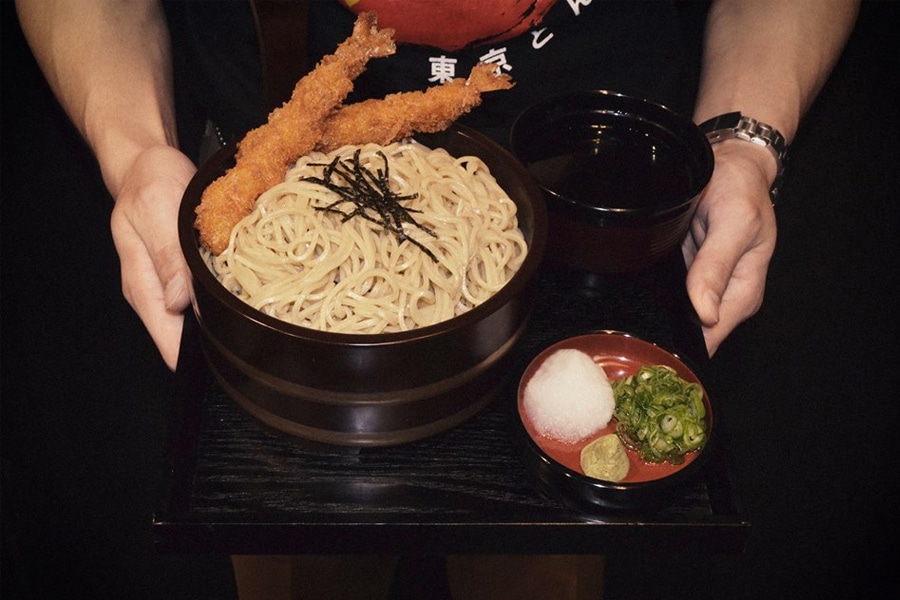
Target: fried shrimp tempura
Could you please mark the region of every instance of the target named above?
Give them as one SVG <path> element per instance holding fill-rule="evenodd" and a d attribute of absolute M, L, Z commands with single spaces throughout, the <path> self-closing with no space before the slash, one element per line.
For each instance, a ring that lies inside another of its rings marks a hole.
<path fill-rule="evenodd" d="M 296 159 L 312 150 L 322 135 L 327 118 L 352 90 L 354 79 L 362 73 L 371 58 L 387 56 L 396 52 L 392 29 L 378 29 L 375 13 L 360 13 L 351 36 L 339 45 L 334 53 L 323 58 L 311 72 L 298 81 L 288 102 L 270 113 L 267 123 L 249 132 L 239 144 L 235 166 L 207 187 L 196 210 L 197 216 L 195 224 L 199 231 L 201 243 L 217 256 L 227 247 L 233 227 L 252 210 L 259 195 L 283 179 L 287 166 Z"/>
<path fill-rule="evenodd" d="M 316 146 L 317 150 L 327 152 L 348 144 L 378 143 L 384 145 L 416 133 L 431 133 L 444 130 L 454 121 L 480 104 L 482 93 L 511 88 L 514 84 L 508 75 L 495 73 L 495 66 L 480 62 L 472 70 L 467 79 L 455 78 L 443 84 L 421 91 L 392 94 L 382 99 L 371 99 L 341 107 L 326 121 L 324 133 Z"/>

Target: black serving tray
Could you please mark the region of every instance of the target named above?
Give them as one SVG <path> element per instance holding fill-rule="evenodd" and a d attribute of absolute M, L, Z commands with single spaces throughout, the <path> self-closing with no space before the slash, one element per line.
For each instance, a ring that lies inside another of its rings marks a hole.
<path fill-rule="evenodd" d="M 607 553 L 624 544 L 663 550 L 734 553 L 742 551 L 750 525 L 742 513 L 721 443 L 714 445 L 702 469 L 673 495 L 670 503 L 649 513 L 578 512 L 538 492 L 522 460 L 515 430 L 517 379 L 529 361 L 545 347 L 562 338 L 600 328 L 626 331 L 675 352 L 703 379 L 707 360 L 700 328 L 684 290 L 685 268 L 679 252 L 639 273 L 610 276 L 542 272 L 537 303 L 525 334 L 513 351 L 516 358 L 501 395 L 479 414 L 452 430 L 424 440 L 388 448 L 341 448 L 316 445 L 266 428 L 239 409 L 213 381 L 198 345 L 196 323 L 187 316 L 180 360 L 165 481 L 153 524 L 157 548 L 165 552 L 250 554 L 331 553 Z M 715 404 L 714 386 L 707 381 L 712 400 Z"/>

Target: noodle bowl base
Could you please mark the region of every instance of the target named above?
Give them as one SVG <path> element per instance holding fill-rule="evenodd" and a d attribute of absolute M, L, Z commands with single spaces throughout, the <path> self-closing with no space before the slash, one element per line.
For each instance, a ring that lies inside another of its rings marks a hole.
<path fill-rule="evenodd" d="M 193 222 L 193 211 L 205 186 L 232 164 L 234 147 L 226 147 L 202 166 L 186 191 L 178 220 L 183 252 L 193 275 L 192 302 L 200 330 L 200 341 L 210 367 L 219 385 L 234 401 L 263 424 L 290 435 L 327 444 L 350 446 L 383 446 L 400 444 L 434 435 L 467 420 L 494 398 L 504 384 L 509 352 L 523 333 L 533 304 L 537 272 L 546 244 L 546 215 L 540 191 L 519 162 L 500 147 L 474 131 L 455 126 L 448 131 L 416 138 L 432 148 L 442 147 L 455 156 L 474 155 L 482 159 L 517 207 L 519 224 L 529 248 L 523 264 L 506 285 L 493 296 L 463 314 L 436 324 L 399 332 L 368 334 L 321 331 L 288 323 L 254 309 L 221 285 L 202 259 Z"/>
<path fill-rule="evenodd" d="M 496 397 L 504 385 L 502 375 L 509 366 L 508 352 L 521 335 L 520 330 L 509 342 L 475 366 L 439 382 L 405 389 L 380 392 L 353 392 L 317 389 L 270 376 L 249 365 L 210 338 L 202 339 L 204 351 L 212 367 L 218 383 L 229 396 L 250 415 L 271 428 L 301 438 L 326 444 L 353 446 L 376 446 L 393 445 L 431 436 L 456 426 L 476 414 Z M 460 405 L 459 398 L 471 398 L 472 402 Z"/>

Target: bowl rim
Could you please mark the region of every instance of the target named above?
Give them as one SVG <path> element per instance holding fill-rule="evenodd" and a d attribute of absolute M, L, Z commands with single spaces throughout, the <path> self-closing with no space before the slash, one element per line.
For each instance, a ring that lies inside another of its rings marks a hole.
<path fill-rule="evenodd" d="M 191 291 L 193 309 L 200 317 L 193 285 L 200 285 L 229 310 L 250 322 L 288 337 L 312 341 L 327 345 L 365 347 L 384 346 L 442 336 L 450 332 L 473 326 L 501 308 L 528 286 L 539 270 L 547 243 L 548 226 L 545 202 L 541 190 L 519 159 L 501 145 L 480 132 L 461 124 L 453 123 L 445 131 L 411 136 L 416 140 L 429 139 L 439 140 L 446 136 L 457 136 L 490 152 L 497 159 L 506 163 L 518 185 L 523 186 L 532 214 L 532 229 L 526 257 L 520 268 L 504 286 L 489 298 L 465 313 L 428 326 L 415 328 L 406 331 L 371 334 L 324 331 L 305 327 L 270 316 L 244 302 L 224 287 L 216 278 L 200 254 L 199 233 L 194 225 L 196 207 L 206 186 L 233 164 L 237 146 L 235 142 L 228 143 L 202 164 L 189 183 L 180 202 L 177 223 L 181 249 L 192 276 Z M 497 177 L 496 169 L 489 164 L 493 176 Z M 490 161 L 479 156 L 487 165 Z"/>
<path fill-rule="evenodd" d="M 530 359 L 520 375 L 516 390 L 517 412 L 516 422 L 520 433 L 536 457 L 554 476 L 583 489 L 625 493 L 673 486 L 691 477 L 701 466 L 713 441 L 714 422 L 711 398 L 704 383 L 686 361 L 681 358 L 678 353 L 665 349 L 661 345 L 636 335 L 616 329 L 599 329 L 563 337 L 544 347 Z M 526 372 L 533 366 L 540 357 L 546 359 L 550 350 L 581 338 L 591 338 L 599 336 L 618 336 L 628 338 L 640 344 L 651 346 L 675 359 L 683 368 L 693 376 L 702 388 L 707 412 L 707 422 L 708 426 L 706 443 L 696 454 L 693 460 L 682 468 L 662 477 L 642 481 L 618 482 L 594 478 L 574 470 L 556 460 L 533 437 L 526 427 L 521 410 L 521 401 L 524 388 Z"/>

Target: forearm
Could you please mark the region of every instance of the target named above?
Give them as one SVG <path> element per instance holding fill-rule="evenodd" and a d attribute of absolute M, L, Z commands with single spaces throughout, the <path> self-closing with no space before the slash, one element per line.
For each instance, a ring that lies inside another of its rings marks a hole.
<path fill-rule="evenodd" d="M 162 144 L 175 146 L 177 137 L 172 96 L 172 75 L 169 36 L 162 10 L 156 0 L 127 1 L 17 0 L 17 8 L 22 28 L 37 60 L 55 94 L 98 158 L 106 185 L 114 196 L 118 194 L 126 174 L 143 149 Z"/>
<path fill-rule="evenodd" d="M 793 139 L 802 116 L 820 90 L 840 54 L 854 24 L 858 8 L 856 0 L 718 0 L 711 6 L 707 25 L 702 76 L 694 118 L 699 123 L 723 113 L 738 111 L 777 128 L 789 142 Z"/>

